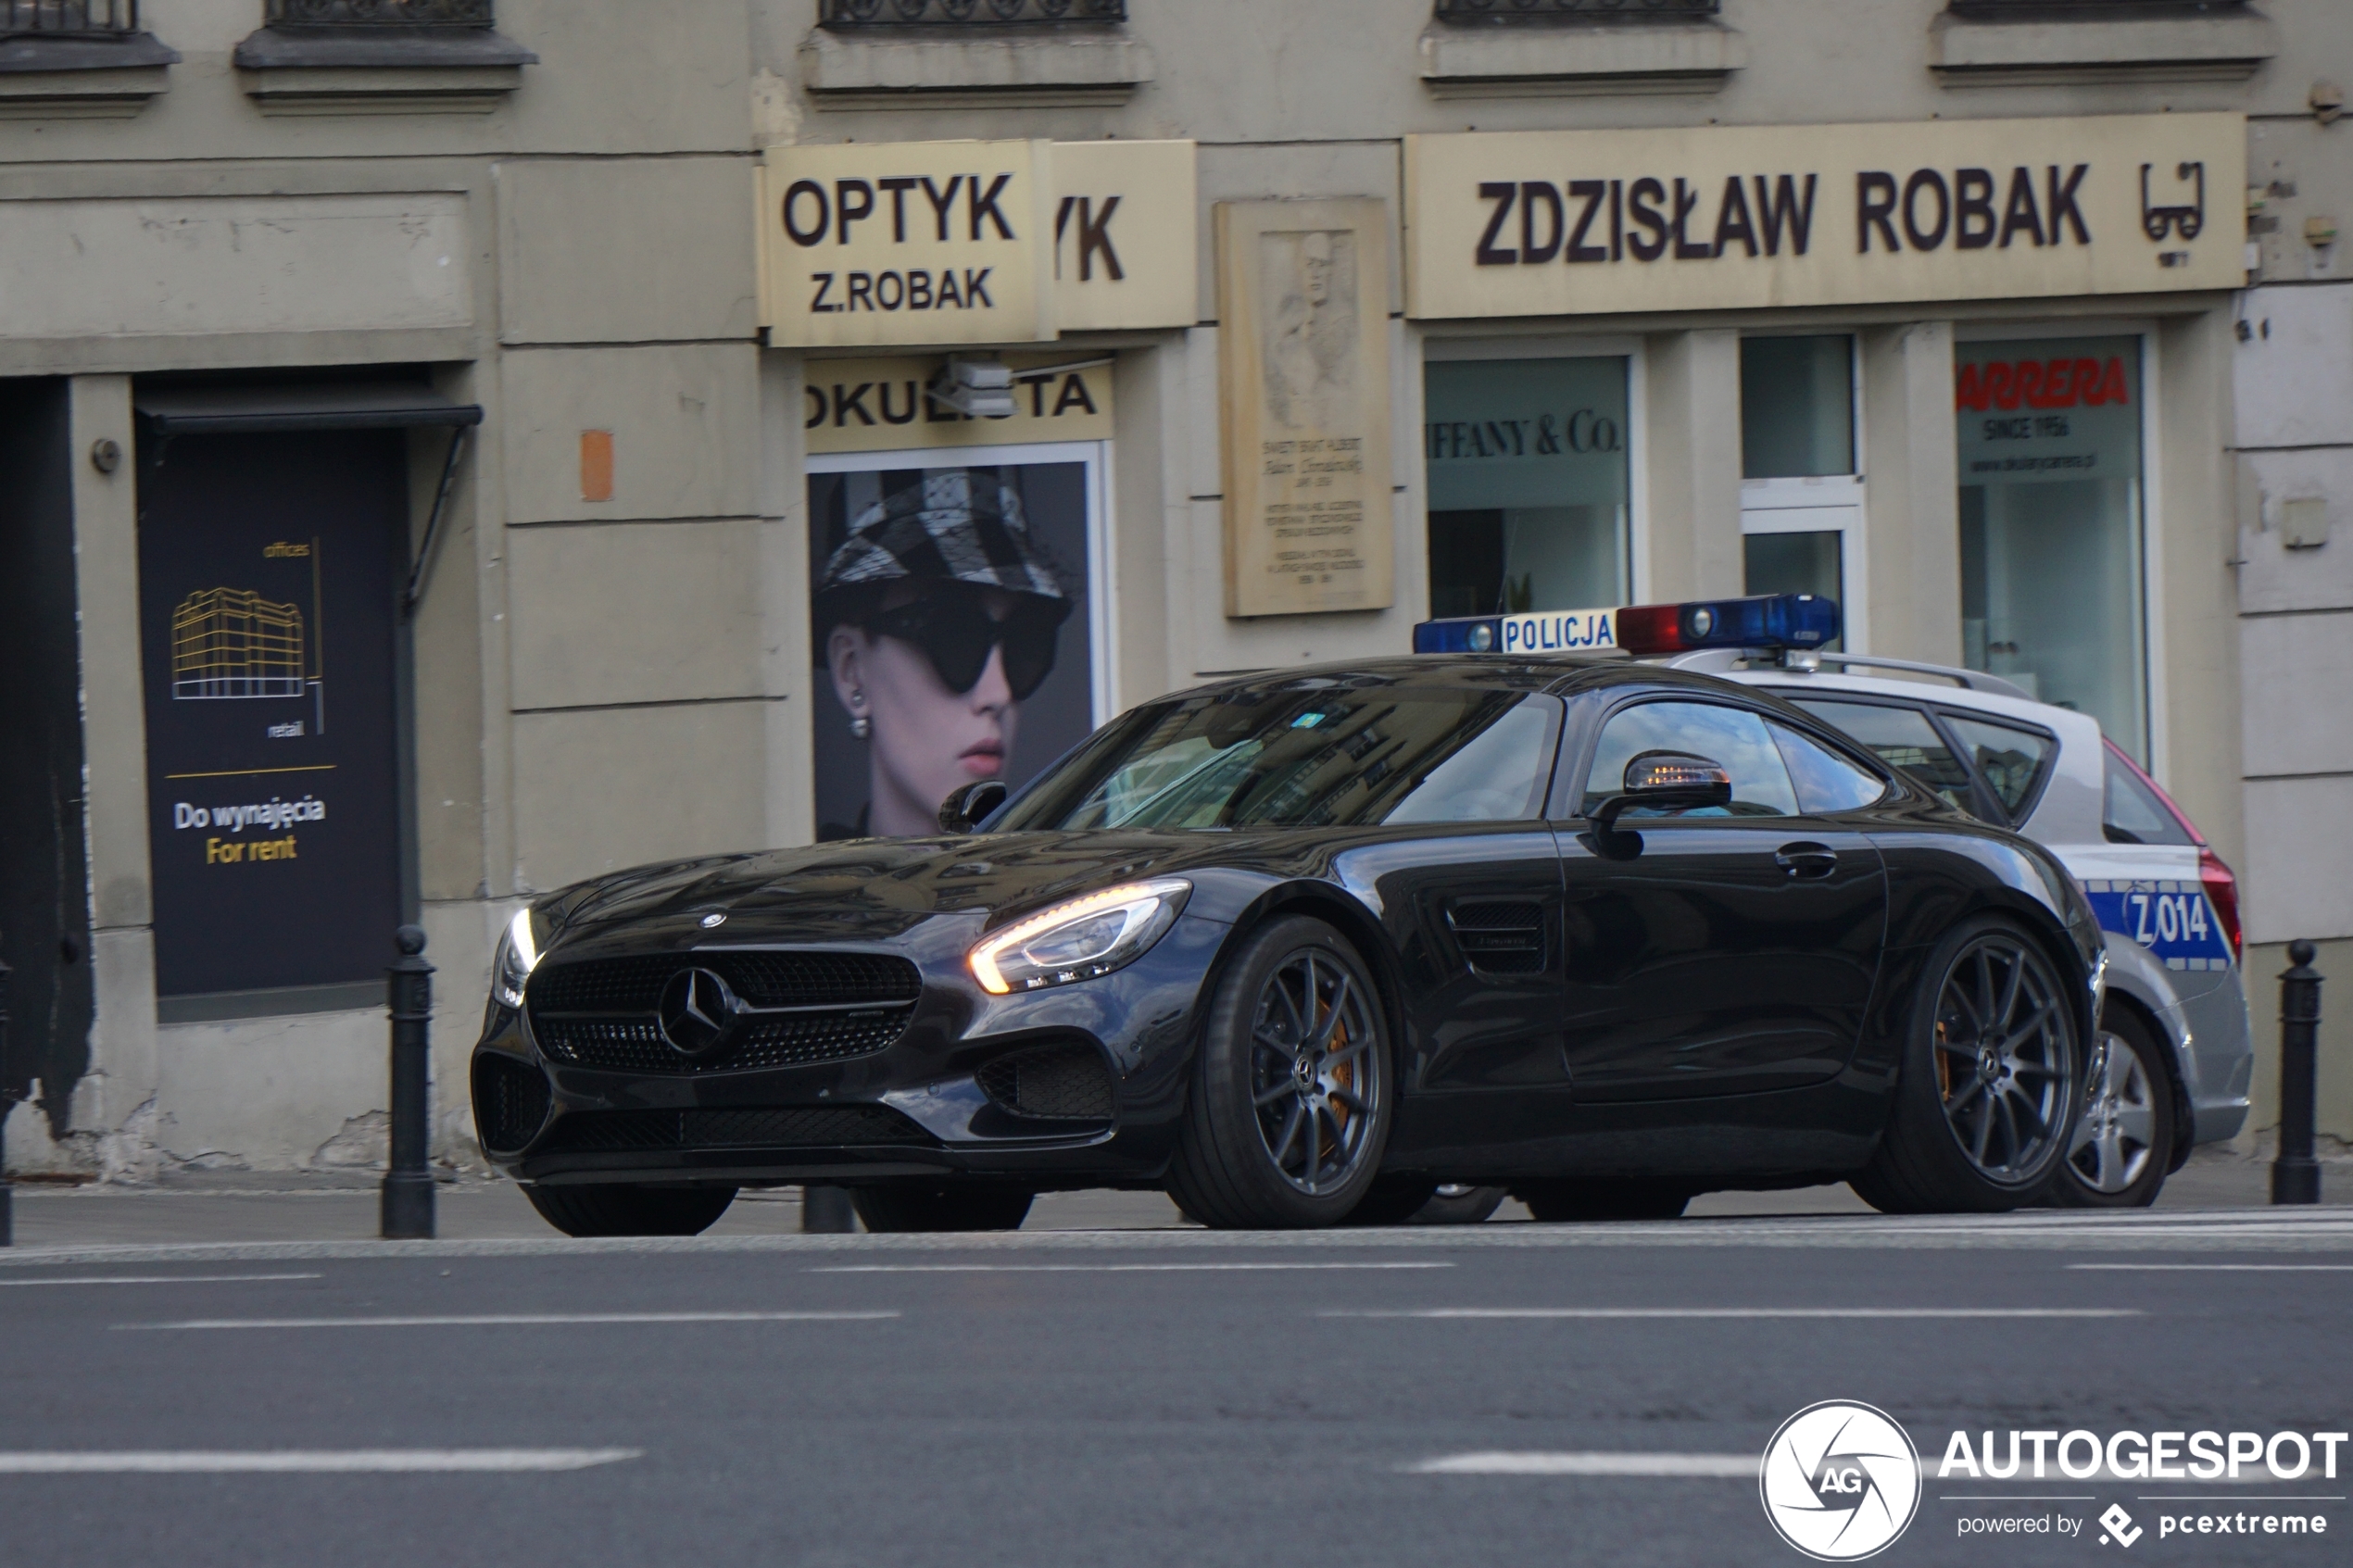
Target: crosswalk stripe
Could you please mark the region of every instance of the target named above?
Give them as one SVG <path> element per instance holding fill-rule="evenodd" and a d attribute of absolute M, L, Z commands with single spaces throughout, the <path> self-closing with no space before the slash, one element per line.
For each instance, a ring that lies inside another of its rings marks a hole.
<path fill-rule="evenodd" d="M 201 1450 L 48 1451 L 0 1452 L 0 1474 L 112 1474 L 371 1473 L 545 1472 L 580 1470 L 641 1458 L 641 1449 L 532 1449 L 218 1451 Z"/>

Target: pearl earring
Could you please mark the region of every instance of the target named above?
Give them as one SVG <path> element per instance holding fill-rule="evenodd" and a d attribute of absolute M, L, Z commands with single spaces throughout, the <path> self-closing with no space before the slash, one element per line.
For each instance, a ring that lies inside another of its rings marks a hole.
<path fill-rule="evenodd" d="M 854 737 L 862 741 L 870 739 L 872 732 L 871 719 L 862 711 L 853 714 L 849 728 Z M 851 693 L 851 701 L 862 709 L 865 700 L 862 688 Z"/>

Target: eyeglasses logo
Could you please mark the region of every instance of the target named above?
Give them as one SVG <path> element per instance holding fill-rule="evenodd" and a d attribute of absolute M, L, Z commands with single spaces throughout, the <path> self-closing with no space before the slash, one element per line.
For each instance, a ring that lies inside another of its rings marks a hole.
<path fill-rule="evenodd" d="M 1786 1542 L 1806 1556 L 1823 1562 L 1852 1562 L 1873 1556 L 1902 1537 L 1920 1501 L 1919 1454 L 1903 1428 L 1884 1412 L 1866 1404 L 1827 1400 L 1803 1410 L 1785 1422 L 1768 1443 L 1760 1472 L 1760 1491 L 1767 1517 Z"/>

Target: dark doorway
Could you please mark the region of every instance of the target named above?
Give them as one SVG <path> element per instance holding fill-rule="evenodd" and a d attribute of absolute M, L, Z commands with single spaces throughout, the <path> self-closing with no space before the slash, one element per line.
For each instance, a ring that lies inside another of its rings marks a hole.
<path fill-rule="evenodd" d="M 396 618 L 407 536 L 406 436 L 396 429 L 159 436 L 142 432 L 139 545 L 157 992 L 166 1021 L 367 1004 L 379 991 L 388 936 L 403 914 Z"/>
<path fill-rule="evenodd" d="M 71 1088 L 88 1069 L 94 994 L 87 955 L 89 937 L 69 421 L 66 383 L 59 380 L 0 381 L 0 957 L 12 968 L 6 1053 L 0 1060 L 0 1109 L 26 1096 L 36 1079 L 53 1136 L 63 1137 L 69 1123 Z"/>

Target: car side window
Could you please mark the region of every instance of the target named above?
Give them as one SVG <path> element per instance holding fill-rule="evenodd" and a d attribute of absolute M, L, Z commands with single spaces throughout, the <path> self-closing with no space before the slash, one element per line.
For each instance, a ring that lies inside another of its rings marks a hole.
<path fill-rule="evenodd" d="M 1387 824 L 1506 822 L 1541 818 L 1543 790 L 1551 777 L 1562 703 L 1549 696 L 1530 696 L 1504 713 L 1430 770 L 1382 820 Z"/>
<path fill-rule="evenodd" d="M 1793 816 L 1798 814 L 1797 798 L 1788 771 L 1761 716 L 1743 709 L 1704 702 L 1657 701 L 1625 709 L 1611 717 L 1603 728 L 1588 775 L 1581 814 L 1589 814 L 1601 800 L 1622 792 L 1626 767 L 1637 754 L 1656 749 L 1697 754 L 1724 765 L 1731 775 L 1733 798 L 1730 806 L 1673 812 L 1681 816 Z M 1627 811 L 1627 818 L 1664 814 L 1651 808 Z"/>
<path fill-rule="evenodd" d="M 1978 810 L 1968 766 L 1921 711 L 1906 707 L 1833 700 L 1798 700 L 1796 706 L 1856 740 L 1884 761 L 1911 774 L 1954 807 L 1975 815 Z"/>
<path fill-rule="evenodd" d="M 1778 722 L 1768 725 L 1791 774 L 1800 806 L 1807 815 L 1828 814 L 1857 809 L 1879 800 L 1888 793 L 1885 782 L 1864 768 L 1803 734 Z"/>
<path fill-rule="evenodd" d="M 1944 717 L 1970 753 L 1978 770 L 2014 822 L 2020 821 L 2053 746 L 2046 737 L 2009 726 L 1947 712 Z"/>

